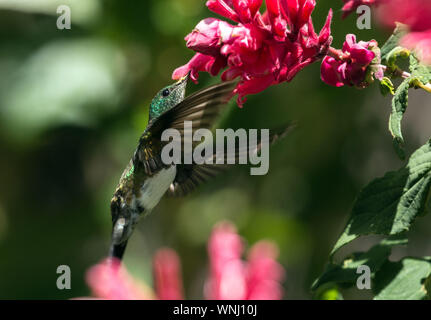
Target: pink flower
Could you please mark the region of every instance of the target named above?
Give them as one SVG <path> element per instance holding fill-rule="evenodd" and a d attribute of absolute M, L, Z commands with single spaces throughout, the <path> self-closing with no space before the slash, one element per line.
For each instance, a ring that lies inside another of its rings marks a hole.
<path fill-rule="evenodd" d="M 380 7 L 377 13 L 378 18 L 381 23 L 391 28 L 395 27 L 395 22 L 400 22 L 407 25 L 411 32 L 401 39 L 400 44 L 411 50 L 415 51 L 422 62 L 426 64 L 431 64 L 431 51 L 430 47 L 431 41 L 431 1 L 427 0 L 411 0 L 407 1 L 401 0 L 386 0 L 385 4 Z"/>
<path fill-rule="evenodd" d="M 311 18 L 311 14 L 315 6 L 315 0 L 266 0 L 267 10 L 264 14 L 258 12 L 263 0 L 210 0 L 206 3 L 209 9 L 237 23 L 233 25 L 214 18 L 208 18 L 200 22 L 192 32 L 186 37 L 187 47 L 198 53 L 185 65 L 173 71 L 173 79 L 179 79 L 191 71 L 191 78 L 196 82 L 200 71 L 208 72 L 212 75 L 217 75 L 222 69 L 227 68 L 221 76 L 223 81 L 231 80 L 239 77 L 240 81 L 233 92 L 239 96 L 237 101 L 240 107 L 245 100 L 245 95 L 259 93 L 269 86 L 291 80 L 302 69 L 325 55 L 332 40 L 330 33 L 330 26 L 332 15 L 332 10 L 328 15 L 327 20 L 319 35 L 315 33 Z"/>
<path fill-rule="evenodd" d="M 156 254 L 153 261 L 154 265 L 154 274 L 156 290 L 156 296 L 149 287 L 130 276 L 125 268 L 120 261 L 114 258 L 109 258 L 94 266 L 87 272 L 87 282 L 95 296 L 102 299 L 115 300 L 147 300 L 156 298 L 166 300 L 174 300 L 183 299 L 179 258 L 173 250 L 167 249 L 161 249 Z"/>
<path fill-rule="evenodd" d="M 204 53 L 202 54 L 217 56 L 220 50 L 223 43 L 228 41 L 231 39 L 234 27 L 228 23 L 214 18 L 206 18 L 200 22 L 190 34 L 185 37 L 187 47 L 193 49 L 194 51 Z"/>
<path fill-rule="evenodd" d="M 274 245 L 268 242 L 262 241 L 254 245 L 251 249 L 248 261 L 241 260 L 241 255 L 243 251 L 243 244 L 233 225 L 225 222 L 215 227 L 209 241 L 208 249 L 211 267 L 210 276 L 206 284 L 206 297 L 209 299 L 222 300 L 275 299 L 281 299 L 283 293 L 280 283 L 284 274 L 284 270 L 276 261 L 278 253 Z"/>
<path fill-rule="evenodd" d="M 247 296 L 247 300 L 280 300 L 283 295 L 283 291 L 279 281 L 283 278 L 284 272 L 283 268 L 276 261 L 278 254 L 278 249 L 273 243 L 266 241 L 260 241 L 251 248 L 248 259 L 247 276 L 248 289 Z"/>
<path fill-rule="evenodd" d="M 153 265 L 155 283 L 157 295 L 159 299 L 164 300 L 179 300 L 183 299 L 183 291 L 182 287 L 181 274 L 181 269 L 180 262 L 178 256 L 175 251 L 167 248 L 158 251 L 155 256 L 153 261 Z"/>
<path fill-rule="evenodd" d="M 367 85 L 366 79 L 365 79 L 370 66 L 377 54 L 372 50 L 377 48 L 377 42 L 373 40 L 367 42 L 361 41 L 356 44 L 356 36 L 352 34 L 348 34 L 344 43 L 342 51 L 333 52 L 332 56 L 326 56 L 323 60 L 321 67 L 321 78 L 326 83 L 333 86 L 340 87 L 345 85 L 363 87 Z M 381 79 L 383 75 L 383 70 L 380 69 L 373 75 L 377 78 Z"/>
<path fill-rule="evenodd" d="M 387 0 L 343 0 L 344 4 L 345 3 L 342 9 L 343 13 L 342 17 L 343 19 L 347 17 L 351 13 L 355 11 L 359 6 L 364 5 L 370 6 L 374 5 L 378 5 L 385 1 L 389 1 Z"/>
<path fill-rule="evenodd" d="M 119 260 L 109 258 L 94 266 L 88 270 L 86 278 L 87 282 L 95 296 L 102 299 L 115 300 L 145 300 L 153 298 L 153 292 L 145 285 L 137 281 L 130 276 Z"/>
<path fill-rule="evenodd" d="M 400 22 L 409 26 L 410 30 L 414 32 L 419 31 L 423 31 L 431 29 L 431 1 L 427 0 L 386 0 L 384 4 L 382 4 L 377 12 L 378 21 L 391 28 L 395 28 L 395 22 Z"/>
<path fill-rule="evenodd" d="M 402 46 L 415 51 L 419 58 L 424 64 L 431 65 L 431 29 L 423 32 L 412 32 L 406 35 L 401 39 L 400 43 Z"/>
<path fill-rule="evenodd" d="M 208 247 L 210 259 L 210 277 L 206 284 L 205 296 L 209 299 L 234 299 L 238 300 L 255 299 L 282 299 L 283 291 L 280 283 L 283 277 L 284 270 L 276 261 L 278 253 L 274 244 L 264 241 L 259 242 L 251 248 L 248 261 L 241 260 L 241 255 L 243 251 L 243 244 L 233 225 L 225 222 L 215 227 L 211 236 Z M 154 279 L 156 294 L 144 284 L 132 278 L 118 259 L 107 259 L 89 269 L 87 273 L 86 280 L 96 298 L 115 300 L 153 299 L 172 300 L 183 299 L 183 293 L 180 261 L 175 251 L 168 249 L 161 249 L 155 255 L 153 261 Z"/>
<path fill-rule="evenodd" d="M 211 276 L 207 283 L 206 294 L 207 298 L 213 300 L 222 300 L 230 299 L 241 300 L 245 298 L 246 294 L 246 290 L 245 267 L 240 258 L 243 250 L 243 245 L 241 239 L 231 224 L 224 223 L 215 227 L 209 241 L 208 250 L 210 260 Z"/>

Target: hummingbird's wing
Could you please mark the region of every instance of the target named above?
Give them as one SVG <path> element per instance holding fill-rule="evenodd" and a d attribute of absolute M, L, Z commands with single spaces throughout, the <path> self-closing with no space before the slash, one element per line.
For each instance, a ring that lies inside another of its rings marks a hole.
<path fill-rule="evenodd" d="M 194 131 L 203 128 L 211 128 L 216 118 L 233 95 L 233 91 L 238 81 L 230 81 L 214 85 L 196 92 L 186 98 L 181 102 L 155 119 L 151 120 L 141 138 L 133 159 L 134 166 L 142 166 L 146 174 L 150 176 L 157 172 L 161 169 L 170 166 L 163 163 L 161 159 L 161 150 L 168 142 L 161 141 L 161 136 L 164 130 L 170 128 L 178 130 L 181 134 L 181 147 L 186 143 L 194 144 L 194 141 L 184 141 L 193 137 Z M 192 121 L 192 130 L 191 134 L 184 135 L 184 121 Z"/>
<path fill-rule="evenodd" d="M 192 191 L 201 184 L 229 167 L 226 160 L 233 157 L 238 164 L 238 160 L 245 152 L 245 156 L 247 156 L 251 153 L 259 153 L 261 149 L 263 141 L 258 140 L 258 142 L 252 151 L 249 146 L 242 148 L 237 148 L 232 155 L 225 148 L 223 164 L 216 164 L 217 155 L 216 151 L 208 157 L 213 159 L 212 164 L 181 164 L 177 165 L 177 173 L 173 183 L 168 190 L 168 194 L 175 196 L 184 196 Z M 282 138 L 292 129 L 293 125 L 289 125 L 275 130 L 270 130 L 269 139 L 269 143 L 270 145 Z"/>

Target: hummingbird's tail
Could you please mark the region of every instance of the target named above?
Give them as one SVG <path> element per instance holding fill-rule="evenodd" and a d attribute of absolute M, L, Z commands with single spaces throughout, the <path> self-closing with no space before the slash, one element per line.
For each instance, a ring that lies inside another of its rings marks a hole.
<path fill-rule="evenodd" d="M 111 243 L 111 245 L 109 253 L 109 257 L 114 258 L 121 260 L 124 254 L 127 244 L 128 241 L 124 241 L 123 243 L 117 244 Z"/>

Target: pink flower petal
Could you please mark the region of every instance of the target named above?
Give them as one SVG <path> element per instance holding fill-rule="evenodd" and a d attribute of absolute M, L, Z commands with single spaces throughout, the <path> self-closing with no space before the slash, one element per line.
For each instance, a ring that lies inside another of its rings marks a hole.
<path fill-rule="evenodd" d="M 429 65 L 431 65 L 431 29 L 424 32 L 413 32 L 408 34 L 401 39 L 400 44 L 405 47 L 411 50 L 415 51 L 422 63 Z"/>
<path fill-rule="evenodd" d="M 190 76 L 193 81 L 197 82 L 198 76 L 198 72 L 203 71 L 208 72 L 213 75 L 217 75 L 220 71 L 222 69 L 226 66 L 226 60 L 222 57 L 215 58 L 211 56 L 205 55 L 198 52 L 187 64 L 178 68 L 174 70 L 172 77 L 173 79 L 178 80 L 186 75 L 191 72 Z"/>
<path fill-rule="evenodd" d="M 181 276 L 181 268 L 179 258 L 176 253 L 176 252 L 170 249 L 159 249 L 157 252 L 153 260 L 154 278 L 157 295 L 160 300 L 179 300 L 183 299 L 183 292 Z"/>
<path fill-rule="evenodd" d="M 215 227 L 210 237 L 208 245 L 208 251 L 210 260 L 211 272 L 207 285 L 206 295 L 208 299 L 244 299 L 246 293 L 245 288 L 245 271 L 242 263 L 240 259 L 243 248 L 242 242 L 240 238 L 237 234 L 234 226 L 227 222 L 223 222 Z"/>
<path fill-rule="evenodd" d="M 375 56 L 375 53 L 365 48 L 358 45 L 353 45 L 350 51 L 350 56 L 353 62 L 358 64 L 367 66 L 371 63 Z"/>
<path fill-rule="evenodd" d="M 235 10 L 235 11 L 239 16 L 242 23 L 247 23 L 251 22 L 254 18 L 262 3 L 262 0 L 233 0 L 233 6 Z"/>
<path fill-rule="evenodd" d="M 333 12 L 331 8 L 328 13 L 327 19 L 326 19 L 324 27 L 321 30 L 319 34 L 319 44 L 327 46 L 325 47 L 328 48 L 332 41 L 331 34 L 331 25 L 333 14 Z"/>
<path fill-rule="evenodd" d="M 208 18 L 201 21 L 189 35 L 185 37 L 187 47 L 193 50 L 207 55 L 216 56 L 220 49 L 223 42 L 229 40 L 234 29 L 234 27 L 226 22 L 213 18 Z"/>
<path fill-rule="evenodd" d="M 341 87 L 344 86 L 344 82 L 342 81 L 341 76 L 339 72 L 339 68 L 343 62 L 335 60 L 333 57 L 326 56 L 323 60 L 322 64 L 321 65 L 321 77 L 322 81 L 329 85 L 337 87 Z"/>
<path fill-rule="evenodd" d="M 257 78 L 246 80 L 241 81 L 237 86 L 234 91 L 235 94 L 238 94 L 237 103 L 241 108 L 246 101 L 245 96 L 252 94 L 256 94 L 264 90 L 275 83 L 273 74 L 269 74 L 269 75 Z"/>
<path fill-rule="evenodd" d="M 262 241 L 257 243 L 251 248 L 248 259 L 247 278 L 247 286 L 248 288 L 247 299 L 254 300 L 281 300 L 283 292 L 280 282 L 283 280 L 284 274 L 284 270 L 276 260 L 278 255 L 277 247 L 273 243 L 266 241 Z"/>
<path fill-rule="evenodd" d="M 236 22 L 240 22 L 239 17 L 237 13 L 232 9 L 231 4 L 232 6 L 232 1 L 229 1 L 229 5 L 226 1 L 222 0 L 208 0 L 206 4 L 207 7 L 212 11 L 222 16 L 232 20 Z"/>
<path fill-rule="evenodd" d="M 88 270 L 86 277 L 87 282 L 96 297 L 111 300 L 141 300 L 154 299 L 153 295 L 148 287 L 132 278 L 128 273 L 119 260 L 113 259 L 106 259 L 106 260 L 94 266 Z"/>

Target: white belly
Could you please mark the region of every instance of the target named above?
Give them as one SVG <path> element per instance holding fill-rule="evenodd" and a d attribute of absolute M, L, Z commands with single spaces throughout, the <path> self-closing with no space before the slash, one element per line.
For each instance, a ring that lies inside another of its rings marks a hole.
<path fill-rule="evenodd" d="M 146 180 L 141 188 L 141 195 L 137 200 L 142 207 L 149 211 L 151 211 L 159 202 L 161 198 L 165 193 L 168 189 L 173 181 L 176 175 L 176 166 L 171 166 L 170 168 L 161 170 L 156 174 L 152 177 L 146 179 Z"/>

